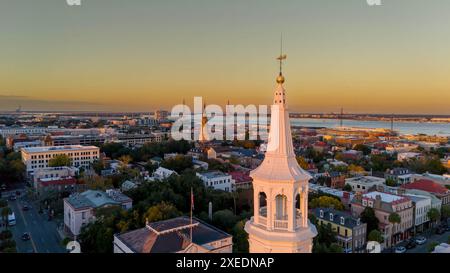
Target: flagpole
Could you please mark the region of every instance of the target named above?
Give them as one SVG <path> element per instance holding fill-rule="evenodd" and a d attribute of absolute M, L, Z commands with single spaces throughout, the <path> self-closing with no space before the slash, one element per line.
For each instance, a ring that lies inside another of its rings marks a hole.
<path fill-rule="evenodd" d="M 193 243 L 192 234 L 193 234 L 192 230 L 192 226 L 193 218 L 192 220 L 193 214 L 193 190 L 191 186 L 191 201 L 190 218 L 190 235 L 191 243 Z"/>

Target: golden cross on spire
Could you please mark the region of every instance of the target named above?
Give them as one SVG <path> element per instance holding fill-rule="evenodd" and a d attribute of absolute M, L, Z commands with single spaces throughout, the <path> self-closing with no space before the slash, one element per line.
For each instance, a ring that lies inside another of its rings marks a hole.
<path fill-rule="evenodd" d="M 279 74 L 281 77 L 282 73 L 282 68 L 283 60 L 286 60 L 287 59 L 287 55 L 285 54 L 283 54 L 283 37 L 281 33 L 280 48 L 280 56 L 276 59 L 279 60 L 280 64 L 280 74 Z"/>

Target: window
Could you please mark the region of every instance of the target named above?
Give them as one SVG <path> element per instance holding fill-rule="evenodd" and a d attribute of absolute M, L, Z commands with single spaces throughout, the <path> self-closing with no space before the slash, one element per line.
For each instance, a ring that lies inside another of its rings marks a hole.
<path fill-rule="evenodd" d="M 82 220 L 85 220 L 86 218 L 86 212 L 82 212 Z"/>
<path fill-rule="evenodd" d="M 341 217 L 340 220 L 341 225 L 344 225 L 345 223 L 345 218 L 343 217 Z"/>
<path fill-rule="evenodd" d="M 334 216 L 331 212 L 330 214 L 330 221 L 333 221 L 334 217 Z"/>
<path fill-rule="evenodd" d="M 320 217 L 323 218 L 324 217 L 324 213 L 323 210 L 320 210 Z"/>

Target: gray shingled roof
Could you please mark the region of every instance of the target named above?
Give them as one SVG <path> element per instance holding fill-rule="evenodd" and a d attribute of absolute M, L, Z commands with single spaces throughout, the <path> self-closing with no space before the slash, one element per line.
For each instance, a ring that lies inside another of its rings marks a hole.
<path fill-rule="evenodd" d="M 190 243 L 189 237 L 190 235 L 190 230 L 189 226 L 190 222 L 190 217 L 180 217 L 158 222 L 150 223 L 147 227 L 115 235 L 120 240 L 132 250 L 137 253 L 172 253 L 180 251 L 186 248 Z M 198 245 L 202 245 L 211 242 L 231 237 L 232 236 L 214 227 L 195 218 L 194 218 L 192 223 L 198 225 L 193 227 L 193 242 Z"/>

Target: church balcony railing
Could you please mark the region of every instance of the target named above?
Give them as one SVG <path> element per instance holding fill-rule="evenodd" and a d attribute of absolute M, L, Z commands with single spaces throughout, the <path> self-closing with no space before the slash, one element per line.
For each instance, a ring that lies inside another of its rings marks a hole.
<path fill-rule="evenodd" d="M 282 229 L 284 230 L 288 228 L 288 224 L 287 215 L 277 217 L 275 214 L 274 227 L 276 229 Z"/>

